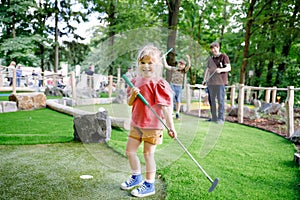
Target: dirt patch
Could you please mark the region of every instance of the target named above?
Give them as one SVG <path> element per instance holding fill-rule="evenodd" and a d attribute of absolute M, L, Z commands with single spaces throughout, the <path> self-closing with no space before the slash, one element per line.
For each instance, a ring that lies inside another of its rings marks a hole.
<path fill-rule="evenodd" d="M 270 116 L 266 118 L 251 119 L 245 118 L 244 119 L 242 124 L 249 126 L 254 127 L 274 133 L 287 139 L 287 127 L 285 122 L 283 121 L 277 120 L 276 117 Z M 294 115 L 295 117 L 295 125 L 294 129 L 297 130 L 300 126 L 300 117 L 296 117 L 300 115 L 300 109 L 295 109 Z M 229 122 L 238 123 L 238 121 L 237 117 L 229 116 L 225 116 L 225 120 Z M 208 118 L 210 116 L 208 110 L 201 110 L 201 114 L 200 116 L 204 118 Z M 186 114 L 188 114 L 196 116 L 199 116 L 199 110 L 191 110 L 191 111 Z M 297 149 L 299 153 L 300 151 L 300 144 L 295 144 Z"/>

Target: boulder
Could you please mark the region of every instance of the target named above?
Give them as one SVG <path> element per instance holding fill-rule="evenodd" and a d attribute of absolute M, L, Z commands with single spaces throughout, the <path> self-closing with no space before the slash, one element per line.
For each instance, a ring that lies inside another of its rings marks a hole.
<path fill-rule="evenodd" d="M 106 142 L 110 140 L 111 132 L 111 122 L 109 117 L 107 111 L 102 111 L 104 112 L 99 112 L 95 114 L 93 114 L 79 115 L 74 117 L 74 139 L 75 141 L 79 141 L 85 143 L 102 143 Z"/>
<path fill-rule="evenodd" d="M 232 106 L 228 113 L 229 116 L 232 116 L 237 117 L 238 115 L 238 108 L 237 106 L 233 106 L 233 108 Z M 249 107 L 245 106 L 244 106 L 243 111 L 243 117 L 248 118 L 249 118 L 251 113 L 250 114 L 250 110 Z"/>
<path fill-rule="evenodd" d="M 256 108 L 260 108 L 261 106 L 262 105 L 260 100 L 255 99 L 253 100 L 253 104 Z"/>
<path fill-rule="evenodd" d="M 276 103 L 265 103 L 260 107 L 259 111 L 264 113 L 267 114 L 277 114 L 282 106 L 280 105 L 282 104 Z"/>
<path fill-rule="evenodd" d="M 16 103 L 17 102 L 7 101 L 1 101 L 0 104 L 0 113 L 9 112 L 14 112 L 18 111 L 18 109 Z"/>
<path fill-rule="evenodd" d="M 289 138 L 293 143 L 300 144 L 300 128 L 296 130 L 293 135 Z"/>
<path fill-rule="evenodd" d="M 113 100 L 113 103 L 124 104 L 128 103 L 127 102 L 127 95 L 125 90 L 118 89 L 116 92 L 117 94 L 116 98 Z"/>
<path fill-rule="evenodd" d="M 14 93 L 9 96 L 9 101 L 17 102 L 16 103 L 18 110 L 32 110 L 46 107 L 46 95 L 43 93 L 37 92 L 33 92 L 35 93 L 20 93 L 14 94 Z"/>

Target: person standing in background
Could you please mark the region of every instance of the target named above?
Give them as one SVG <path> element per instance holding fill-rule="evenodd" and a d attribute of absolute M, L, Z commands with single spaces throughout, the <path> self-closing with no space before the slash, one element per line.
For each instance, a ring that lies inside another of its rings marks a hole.
<path fill-rule="evenodd" d="M 231 71 L 231 67 L 229 59 L 226 54 L 220 52 L 220 47 L 218 42 L 214 42 L 210 44 L 210 48 L 213 55 L 208 58 L 207 68 L 205 72 L 203 81 L 202 85 L 207 85 L 209 94 L 210 106 L 212 117 L 209 121 L 216 122 L 219 124 L 223 124 L 225 119 L 224 115 L 225 113 L 225 88 L 228 83 L 228 72 Z M 217 113 L 216 98 L 218 102 L 218 115 Z"/>
<path fill-rule="evenodd" d="M 85 72 L 87 75 L 87 86 L 93 88 L 93 79 L 94 71 L 94 67 L 95 66 L 91 65 L 89 67 Z"/>
<path fill-rule="evenodd" d="M 16 64 L 15 60 L 14 62 L 13 60 L 8 67 L 8 76 L 9 86 L 12 86 L 13 80 L 13 75 Z"/>
<path fill-rule="evenodd" d="M 188 70 L 189 70 L 191 66 L 190 57 L 191 56 L 187 55 L 186 56 L 188 60 L 188 65 L 186 65 L 186 61 L 182 59 L 178 61 L 178 67 L 173 67 L 168 65 L 165 58 L 163 59 L 164 61 L 164 67 L 168 70 L 172 71 L 172 74 L 170 84 L 173 91 L 173 101 L 176 105 L 175 109 L 176 113 L 176 119 L 180 119 L 180 115 L 179 114 L 181 106 L 182 91 L 184 82 L 185 75 Z"/>
<path fill-rule="evenodd" d="M 19 64 L 17 65 L 16 74 L 16 79 L 17 87 L 20 87 L 20 84 L 22 75 L 21 64 Z"/>

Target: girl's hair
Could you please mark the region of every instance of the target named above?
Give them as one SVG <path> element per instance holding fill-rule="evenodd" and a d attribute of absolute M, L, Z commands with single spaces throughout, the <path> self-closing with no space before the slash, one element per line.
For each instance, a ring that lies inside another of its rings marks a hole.
<path fill-rule="evenodd" d="M 162 77 L 162 72 L 163 66 L 162 61 L 160 55 L 161 57 L 161 52 L 158 48 L 151 44 L 145 46 L 139 51 L 137 59 L 137 66 L 139 65 L 139 61 L 140 61 L 145 57 L 150 57 L 153 62 L 156 77 L 158 78 Z M 137 72 L 140 76 L 141 74 L 141 70 L 138 66 L 137 68 Z"/>

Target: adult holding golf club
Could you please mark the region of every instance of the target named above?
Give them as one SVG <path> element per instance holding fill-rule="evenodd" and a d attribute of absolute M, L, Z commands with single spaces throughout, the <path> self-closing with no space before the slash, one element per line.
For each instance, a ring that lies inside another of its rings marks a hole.
<path fill-rule="evenodd" d="M 132 111 L 131 126 L 126 146 L 126 154 L 128 158 L 132 173 L 131 177 L 126 181 L 121 184 L 121 189 L 126 190 L 132 189 L 131 194 L 137 197 L 143 197 L 155 194 L 155 185 L 156 165 L 154 155 L 156 149 L 156 145 L 162 143 L 164 126 L 157 117 L 150 109 L 156 110 L 155 111 L 160 118 L 164 118 L 168 127 L 168 133 L 172 138 L 176 138 L 177 136 L 172 116 L 172 90 L 168 83 L 162 78 L 162 69 L 163 67 L 160 54 L 161 54 L 160 50 L 156 47 L 152 45 L 147 45 L 139 51 L 137 62 L 137 76 L 131 80 L 134 87 L 127 87 L 128 105 L 132 106 Z M 144 181 L 142 175 L 140 161 L 137 155 L 137 150 L 143 141 L 144 147 L 144 157 L 146 165 L 146 176 Z M 151 109 L 144 103 L 140 96 L 143 96 L 151 106 Z"/>
<path fill-rule="evenodd" d="M 230 60 L 226 54 L 220 52 L 220 46 L 218 42 L 214 42 L 210 44 L 211 54 L 213 55 L 208 58 L 208 62 L 204 77 L 203 85 L 207 85 L 209 94 L 210 106 L 212 117 L 210 121 L 216 122 L 219 124 L 223 124 L 225 119 L 224 115 L 225 111 L 225 88 L 228 83 L 228 73 L 231 69 Z M 216 98 L 218 102 L 218 115 L 217 113 Z"/>

